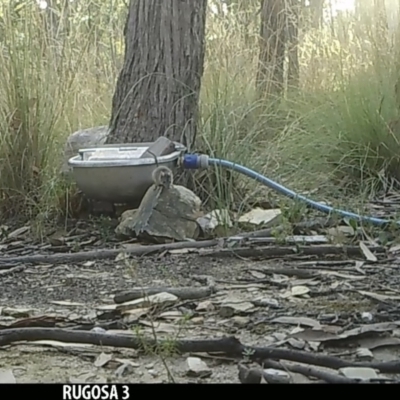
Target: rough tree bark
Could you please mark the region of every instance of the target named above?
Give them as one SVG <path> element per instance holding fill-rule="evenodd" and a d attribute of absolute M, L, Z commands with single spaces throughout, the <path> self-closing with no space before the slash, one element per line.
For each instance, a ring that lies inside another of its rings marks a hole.
<path fill-rule="evenodd" d="M 113 100 L 109 135 L 106 143 L 122 143 L 152 141 L 164 135 L 173 140 L 181 142 L 190 148 L 195 141 L 198 100 L 203 72 L 205 27 L 207 0 L 131 0 L 125 31 L 125 59 L 117 82 Z"/>
<path fill-rule="evenodd" d="M 286 37 L 285 32 L 286 19 L 285 0 L 262 0 L 261 5 L 261 20 L 259 64 L 257 78 L 257 87 L 260 93 L 264 95 L 268 93 L 279 93 L 283 90 L 284 77 L 285 41 Z"/>
<path fill-rule="evenodd" d="M 309 5 L 311 13 L 311 24 L 313 28 L 317 29 L 321 27 L 323 23 L 323 13 L 325 0 L 309 0 Z"/>
<path fill-rule="evenodd" d="M 299 67 L 298 46 L 299 26 L 300 2 L 297 0 L 290 0 L 288 4 L 287 17 L 288 29 L 288 39 L 287 37 L 288 45 L 288 87 L 297 87 L 299 82 Z"/>

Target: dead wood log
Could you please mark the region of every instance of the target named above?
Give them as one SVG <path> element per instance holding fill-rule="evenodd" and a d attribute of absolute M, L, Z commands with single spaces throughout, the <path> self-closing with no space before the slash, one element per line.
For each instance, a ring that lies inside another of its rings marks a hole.
<path fill-rule="evenodd" d="M 244 257 L 278 257 L 294 255 L 325 256 L 344 254 L 353 255 L 361 255 L 360 249 L 356 246 L 329 246 L 325 245 L 313 246 L 299 246 L 299 245 L 276 247 L 271 246 L 263 247 L 261 245 L 267 243 L 271 244 L 276 242 L 275 238 L 267 237 L 259 237 L 256 232 L 263 232 L 267 235 L 265 230 L 236 235 L 231 237 L 200 241 L 190 241 L 132 247 L 133 248 L 106 249 L 102 249 L 84 252 L 47 254 L 39 254 L 9 257 L 6 256 L 0 257 L 0 270 L 8 270 L 17 266 L 24 266 L 20 264 L 51 264 L 76 263 L 94 260 L 103 260 L 115 258 L 118 254 L 123 253 L 138 257 L 152 255 L 166 251 L 182 249 L 203 249 L 197 253 L 204 256 L 212 255 L 220 257 L 238 255 Z M 383 252 L 385 248 L 377 246 L 369 249 L 373 252 Z M 215 249 L 208 251 L 204 251 L 205 248 L 215 247 Z M 289 242 L 292 239 L 288 237 Z"/>
<path fill-rule="evenodd" d="M 307 366 L 297 364 L 293 365 L 286 363 L 281 363 L 271 360 L 267 360 L 263 363 L 264 367 L 275 368 L 273 369 L 288 371 L 301 374 L 302 375 L 319 379 L 327 383 L 340 384 L 347 383 L 345 384 L 354 383 L 358 383 L 355 380 L 336 374 L 331 373 Z M 268 378 L 264 373 L 263 375 L 264 379 L 268 382 Z"/>
<path fill-rule="evenodd" d="M 317 246 L 283 246 L 279 247 L 275 246 L 249 247 L 226 248 L 204 249 L 199 252 L 199 256 L 226 257 L 233 257 L 237 256 L 247 258 L 270 258 L 290 256 L 333 256 L 337 255 L 358 256 L 364 255 L 358 246 L 345 246 L 323 245 L 319 245 Z M 384 248 L 380 246 L 376 246 L 368 248 L 372 252 L 379 253 L 384 252 Z"/>
<path fill-rule="evenodd" d="M 319 274 L 317 271 L 301 269 L 291 268 L 249 268 L 249 270 L 254 271 L 256 271 L 262 273 L 266 275 L 275 275 L 273 274 L 284 275 L 290 277 L 296 277 L 302 279 L 310 279 L 319 276 Z"/>
<path fill-rule="evenodd" d="M 102 260 L 115 258 L 119 253 L 124 253 L 134 256 L 146 256 L 165 251 L 179 249 L 203 249 L 198 251 L 199 256 L 227 257 L 237 256 L 255 258 L 264 258 L 292 256 L 332 256 L 336 255 L 359 256 L 363 256 L 360 248 L 356 246 L 328 246 L 324 245 L 312 246 L 287 246 L 277 247 L 273 246 L 251 247 L 244 247 L 222 248 L 218 246 L 221 242 L 221 240 L 206 240 L 208 241 L 190 242 L 182 242 L 118 249 L 107 249 L 84 252 L 43 255 L 38 254 L 12 257 L 0 257 L 0 270 L 7 270 L 21 264 L 50 264 L 75 263 L 93 260 Z M 383 252 L 385 248 L 378 246 L 369 248 L 373 252 Z M 217 246 L 215 249 L 209 250 L 204 250 L 204 248 Z"/>
<path fill-rule="evenodd" d="M 242 359 L 244 354 L 252 360 L 260 363 L 264 360 L 285 360 L 334 369 L 346 367 L 364 367 L 376 369 L 383 373 L 400 373 L 400 361 L 380 362 L 353 362 L 322 354 L 313 354 L 305 351 L 267 347 L 256 347 L 243 345 L 236 337 L 225 337 L 220 339 L 192 340 L 177 340 L 174 344 L 177 353 L 223 353 L 228 356 Z M 53 328 L 21 328 L 17 329 L 5 329 L 0 332 L 0 347 L 17 342 L 45 340 L 51 340 L 69 343 L 80 343 L 121 348 L 131 348 L 146 351 L 151 350 L 156 351 L 162 349 L 166 345 L 171 348 L 171 340 L 150 339 L 135 336 L 131 334 L 123 335 L 112 335 L 105 333 L 87 332 Z"/>
<path fill-rule="evenodd" d="M 46 255 L 40 254 L 10 257 L 0 257 L 0 270 L 3 270 L 12 268 L 19 264 L 53 264 L 74 263 L 96 260 L 101 260 L 112 259 L 121 253 L 125 253 L 134 256 L 144 256 L 164 252 L 164 251 L 189 248 L 204 248 L 218 245 L 219 240 L 205 240 L 207 241 L 189 242 L 180 242 L 165 244 L 161 244 L 145 246 L 139 246 L 130 248 L 108 249 L 103 249 L 84 252 L 68 253 L 61 253 Z"/>
<path fill-rule="evenodd" d="M 113 259 L 121 253 L 125 253 L 134 256 L 146 256 L 155 254 L 170 250 L 189 249 L 196 249 L 219 246 L 227 240 L 231 240 L 239 241 L 243 238 L 247 238 L 250 233 L 245 233 L 233 237 L 215 239 L 200 241 L 190 241 L 161 244 L 113 249 L 102 249 L 84 252 L 68 253 L 59 253 L 47 255 L 43 254 L 39 254 L 9 257 L 10 256 L 0 257 L 0 270 L 8 270 L 20 264 L 51 264 L 76 263 L 94 260 L 100 260 Z M 254 234 L 264 231 L 255 231 Z"/>

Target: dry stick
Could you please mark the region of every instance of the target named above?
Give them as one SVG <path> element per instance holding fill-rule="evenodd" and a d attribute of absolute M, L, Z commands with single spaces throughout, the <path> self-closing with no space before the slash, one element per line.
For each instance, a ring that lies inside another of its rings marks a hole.
<path fill-rule="evenodd" d="M 251 238 L 271 238 L 274 232 L 279 232 L 284 228 L 278 227 L 273 229 L 264 229 L 251 232 L 246 232 L 230 237 L 221 238 L 194 242 L 189 241 L 145 246 L 135 248 L 109 249 L 104 249 L 84 252 L 68 253 L 62 253 L 47 255 L 39 255 L 41 254 L 12 257 L 0 257 L 0 270 L 9 270 L 19 264 L 59 264 L 71 262 L 81 262 L 95 260 L 103 260 L 115 258 L 118 254 L 123 253 L 129 254 L 135 256 L 141 256 L 150 255 L 156 253 L 160 253 L 167 250 L 185 249 L 198 248 L 196 249 L 218 246 L 221 242 L 243 238 L 251 241 Z M 294 229 L 311 228 L 317 226 L 324 226 L 325 220 L 323 222 L 317 221 L 306 221 L 294 225 Z"/>
<path fill-rule="evenodd" d="M 252 271 L 256 271 L 262 273 L 266 275 L 275 275 L 273 274 L 284 275 L 290 277 L 296 277 L 302 279 L 307 279 L 314 278 L 320 275 L 317 271 L 315 271 L 302 269 L 288 268 L 254 268 L 250 267 L 249 270 Z"/>
<path fill-rule="evenodd" d="M 10 266 L 10 268 L 8 269 L 1 270 L 1 267 L 0 270 L 0 277 L 4 277 L 4 276 L 12 274 L 18 272 L 22 271 L 25 268 L 22 266 Z"/>
<path fill-rule="evenodd" d="M 114 259 L 118 254 L 123 253 L 129 254 L 135 256 L 143 256 L 170 250 L 179 249 L 204 248 L 218 245 L 220 240 L 207 240 L 209 241 L 191 242 L 183 242 L 155 245 L 137 247 L 133 248 L 100 250 L 65 254 L 37 255 L 31 255 L 12 257 L 0 257 L 0 270 L 6 270 L 14 267 L 19 264 L 58 264 L 94 260 Z M 199 255 L 203 256 L 224 257 L 234 256 L 262 258 L 300 255 L 313 256 L 330 256 L 344 254 L 349 256 L 354 255 L 362 255 L 361 249 L 357 246 L 328 246 L 320 245 L 318 246 L 289 246 L 275 247 L 271 246 L 257 247 L 251 247 L 207 250 L 199 251 Z M 384 247 L 376 246 L 378 247 L 370 247 L 370 251 L 375 252 L 384 252 Z"/>
<path fill-rule="evenodd" d="M 182 242 L 158 245 L 154 245 L 123 249 L 114 249 L 83 252 L 65 254 L 39 255 L 31 255 L 12 257 L 0 257 L 0 270 L 6 270 L 14 267 L 18 264 L 55 264 L 88 261 L 93 259 L 100 260 L 115 258 L 118 254 L 123 253 L 129 254 L 135 256 L 143 256 L 175 249 L 192 248 L 202 248 L 214 246 L 220 241 L 209 240 L 200 242 Z M 223 249 L 216 249 L 199 251 L 199 256 L 227 257 L 234 256 L 262 258 L 302 255 L 309 256 L 330 256 L 344 254 L 351 256 L 362 256 L 362 252 L 358 246 L 328 246 L 321 245 L 317 246 L 289 246 L 275 247 L 271 246 L 257 247 L 251 247 Z M 385 248 L 378 246 L 369 248 L 373 252 L 383 252 Z"/>
<path fill-rule="evenodd" d="M 356 381 L 352 379 L 342 376 L 324 371 L 319 370 L 308 366 L 300 365 L 288 365 L 287 363 L 283 364 L 272 360 L 263 360 L 264 368 L 273 368 L 279 370 L 283 370 L 301 374 L 305 376 L 312 377 L 322 380 L 328 383 L 342 384 L 343 383 L 355 383 Z M 264 378 L 267 380 L 267 377 Z"/>
<path fill-rule="evenodd" d="M 174 295 L 178 297 L 182 300 L 195 300 L 208 297 L 214 292 L 214 288 L 210 287 L 201 287 L 197 288 L 189 287 L 150 287 L 152 288 L 135 289 L 115 295 L 114 300 L 115 303 L 120 304 L 125 302 L 135 300 L 147 296 L 149 296 L 164 292 Z"/>
<path fill-rule="evenodd" d="M 47 255 L 41 255 L 41 254 L 21 256 L 11 257 L 0 257 L 0 270 L 12 268 L 17 264 L 23 263 L 38 264 L 59 264 L 71 262 L 81 262 L 93 260 L 99 260 L 112 259 L 121 253 L 124 253 L 136 256 L 143 256 L 170 250 L 190 248 L 203 248 L 215 246 L 220 242 L 217 240 L 205 240 L 207 241 L 191 242 L 182 242 L 163 244 L 136 247 L 132 248 L 106 249 L 83 252 L 71 253 L 62 253 Z"/>
<path fill-rule="evenodd" d="M 239 245 L 241 237 L 247 245 L 251 244 L 251 239 L 254 238 L 258 248 L 262 243 L 263 237 L 266 242 L 270 242 L 274 232 L 282 231 L 283 227 L 275 227 L 277 228 L 264 229 L 256 231 L 242 233 L 229 237 L 193 242 L 189 241 L 136 247 L 135 248 L 105 249 L 84 252 L 70 253 L 60 253 L 48 255 L 41 255 L 41 254 L 12 257 L 0 257 L 0 270 L 8 270 L 19 264 L 59 264 L 73 262 L 77 263 L 86 261 L 112 259 L 122 252 L 134 256 L 145 256 L 170 250 L 183 249 L 203 249 L 218 246 L 222 243 L 236 240 Z M 293 247 L 284 247 L 278 248 L 268 247 L 266 252 L 259 248 L 262 257 L 273 257 L 286 256 L 294 253 Z M 342 253 L 341 248 L 318 246 L 317 250 L 313 250 L 309 247 L 304 250 L 303 255 L 333 255 Z M 325 219 L 318 219 L 311 221 L 307 221 L 296 224 L 294 224 L 293 229 L 313 229 L 319 227 L 329 226 L 330 222 Z M 246 257 L 258 257 L 257 253 L 254 248 L 241 250 L 241 256 Z M 228 249 L 220 250 L 216 249 L 214 252 L 203 255 L 224 256 L 232 251 Z M 347 248 L 348 253 L 361 254 L 360 250 L 356 246 Z M 372 251 L 384 251 L 382 247 L 369 248 Z M 238 255 L 239 246 L 235 250 Z M 332 249 L 333 253 L 328 250 Z"/>
<path fill-rule="evenodd" d="M 224 257 L 235 257 L 233 256 L 260 258 L 280 257 L 287 256 L 329 256 L 345 254 L 349 256 L 362 256 L 363 254 L 361 250 L 358 246 L 345 246 L 323 245 L 316 246 L 288 246 L 276 247 L 272 246 L 252 247 L 244 247 L 220 249 L 211 249 L 203 250 L 198 254 L 201 256 Z M 369 247 L 370 252 L 383 252 L 384 248 L 380 246 Z"/>
<path fill-rule="evenodd" d="M 303 351 L 262 347 L 244 346 L 236 337 L 225 337 L 221 339 L 195 340 L 180 340 L 175 342 L 175 348 L 178 353 L 223 353 L 227 355 L 241 358 L 245 355 L 253 360 L 280 359 L 334 369 L 345 367 L 364 367 L 376 369 L 383 373 L 400 373 L 400 361 L 382 362 L 351 362 L 335 357 L 318 354 L 314 354 Z M 130 348 L 143 350 L 150 348 L 155 351 L 164 345 L 171 345 L 170 340 L 160 340 L 156 342 L 154 339 L 138 338 L 132 335 L 113 335 L 100 333 L 76 331 L 48 328 L 21 328 L 19 329 L 5 329 L 0 331 L 0 346 L 8 345 L 15 342 L 24 341 L 51 340 L 69 343 L 80 343 L 123 348 Z"/>
<path fill-rule="evenodd" d="M 104 249 L 84 252 L 68 253 L 60 253 L 48 255 L 41 255 L 41 254 L 10 257 L 0 257 L 0 270 L 6 270 L 15 267 L 16 264 L 24 263 L 31 264 L 59 264 L 71 262 L 81 262 L 95 260 L 113 259 L 121 253 L 125 253 L 135 256 L 142 256 L 154 254 L 169 250 L 186 249 L 197 249 L 211 247 L 219 245 L 224 240 L 244 238 L 250 238 L 254 235 L 262 234 L 269 238 L 268 235 L 271 230 L 263 230 L 253 232 L 240 234 L 233 237 L 223 238 L 193 242 L 189 241 L 172 243 L 143 246 L 131 248 L 109 249 Z"/>

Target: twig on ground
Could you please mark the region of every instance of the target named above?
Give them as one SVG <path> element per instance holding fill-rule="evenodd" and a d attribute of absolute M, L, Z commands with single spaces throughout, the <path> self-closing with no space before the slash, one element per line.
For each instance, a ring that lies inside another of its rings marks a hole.
<path fill-rule="evenodd" d="M 199 256 L 226 257 L 233 257 L 235 256 L 251 258 L 265 258 L 291 256 L 330 256 L 337 255 L 358 256 L 364 255 L 358 246 L 345 246 L 323 245 L 319 245 L 317 246 L 287 246 L 277 247 L 273 246 L 253 247 L 243 247 L 220 249 L 221 248 L 211 249 L 205 249 L 199 252 Z M 383 252 L 385 248 L 378 246 L 368 248 L 372 252 Z"/>
<path fill-rule="evenodd" d="M 271 360 L 265 360 L 263 363 L 264 367 L 268 367 L 274 369 L 288 371 L 301 374 L 302 375 L 319 379 L 327 383 L 336 383 L 340 384 L 345 383 L 355 383 L 356 381 L 346 377 L 324 371 L 319 370 L 311 367 L 300 365 L 290 365 L 287 363 L 282 363 Z"/>
<path fill-rule="evenodd" d="M 182 300 L 195 300 L 208 297 L 214 293 L 214 288 L 210 287 L 178 287 L 174 288 L 170 287 L 154 287 L 152 288 L 135 289 L 114 296 L 114 303 L 120 304 L 125 302 L 130 301 L 164 292 L 172 294 L 178 297 Z"/>
<path fill-rule="evenodd" d="M 249 268 L 249 271 L 256 271 L 262 273 L 266 275 L 275 275 L 273 274 L 284 275 L 290 277 L 296 277 L 302 279 L 308 279 L 317 277 L 319 274 L 317 271 L 301 269 L 293 268 L 282 268 L 278 267 L 280 268 Z"/>
<path fill-rule="evenodd" d="M 133 248 L 103 249 L 85 252 L 67 253 L 63 253 L 47 255 L 38 254 L 12 257 L 0 257 L 0 270 L 10 269 L 14 267 L 18 264 L 58 264 L 76 262 L 81 262 L 95 260 L 100 260 L 113 259 L 121 253 L 125 253 L 135 256 L 143 256 L 163 252 L 167 250 L 183 249 L 188 248 L 204 248 L 218 245 L 219 241 L 217 240 L 206 240 L 208 241 L 190 242 L 182 242 L 144 246 L 138 246 Z"/>
<path fill-rule="evenodd" d="M 16 266 L 12 267 L 12 266 L 8 269 L 1 270 L 1 267 L 0 270 L 0 277 L 4 277 L 4 276 L 12 274 L 17 272 L 21 272 L 24 268 L 23 266 Z"/>
<path fill-rule="evenodd" d="M 334 369 L 345 367 L 366 367 L 376 369 L 383 373 L 400 373 L 400 361 L 382 362 L 352 362 L 328 355 L 314 354 L 299 350 L 246 346 L 234 337 L 225 337 L 220 339 L 196 340 L 176 340 L 175 345 L 176 351 L 180 353 L 225 353 L 225 355 L 241 358 L 250 354 L 249 358 L 255 361 L 270 359 L 279 360 L 285 360 Z M 0 347 L 13 343 L 23 341 L 51 340 L 72 343 L 81 343 L 124 348 L 131 348 L 142 350 L 146 348 L 155 350 L 165 344 L 170 345 L 170 341 L 160 340 L 156 342 L 154 339 L 138 338 L 132 335 L 112 335 L 92 332 L 72 331 L 60 329 L 44 328 L 22 328 L 18 329 L 7 329 L 0 331 Z"/>
<path fill-rule="evenodd" d="M 210 247 L 217 247 L 226 241 L 231 243 L 235 241 L 240 244 L 241 241 L 246 243 L 247 245 L 251 245 L 251 238 L 258 238 L 255 241 L 258 247 L 262 243 L 262 239 L 265 238 L 265 242 L 275 241 L 272 237 L 274 231 L 279 231 L 279 226 L 275 229 L 267 229 L 251 232 L 242 233 L 229 237 L 193 242 L 183 242 L 160 244 L 130 248 L 109 249 L 105 249 L 73 253 L 38 254 L 10 257 L 0 257 L 0 270 L 8 270 L 22 264 L 52 264 L 75 263 L 94 260 L 105 260 L 115 258 L 118 254 L 123 253 L 129 254 L 133 256 L 146 256 L 171 250 L 188 249 L 204 249 Z M 290 251 L 286 250 L 278 250 L 283 248 L 278 247 L 276 252 L 272 251 L 271 256 L 285 256 L 289 254 L 293 254 L 293 247 Z M 294 228 L 302 229 L 303 226 L 307 228 L 310 222 L 306 222 L 294 225 Z M 376 251 L 382 248 L 370 248 L 371 251 Z M 214 250 L 213 255 L 219 255 L 218 250 Z M 320 253 L 311 252 L 312 256 Z M 243 249 L 245 255 L 247 252 Z M 227 253 L 223 251 L 222 255 Z"/>
<path fill-rule="evenodd" d="M 203 249 L 209 247 L 214 247 L 218 246 L 225 241 L 235 241 L 239 242 L 245 238 L 246 243 L 251 243 L 251 239 L 243 235 L 236 235 L 232 237 L 208 240 L 193 242 L 190 241 L 162 244 L 139 246 L 131 248 L 107 249 L 101 249 L 92 251 L 71 253 L 61 253 L 46 255 L 39 254 L 10 257 L 0 257 L 0 270 L 8 270 L 18 265 L 23 268 L 22 264 L 52 264 L 75 263 L 94 260 L 101 260 L 112 259 L 116 257 L 121 253 L 128 254 L 132 256 L 147 256 L 172 250 L 187 249 Z"/>

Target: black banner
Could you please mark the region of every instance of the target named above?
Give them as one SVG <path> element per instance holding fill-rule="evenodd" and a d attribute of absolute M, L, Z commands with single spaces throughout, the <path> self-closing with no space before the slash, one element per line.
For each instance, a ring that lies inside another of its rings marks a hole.
<path fill-rule="evenodd" d="M 146 385 L 146 389 L 145 397 L 151 396 L 153 389 L 155 397 L 160 395 L 159 388 L 160 384 L 103 384 L 101 385 L 91 384 L 0 384 L 0 388 L 1 398 L 7 399 L 7 396 L 14 396 L 18 395 L 28 397 L 47 396 L 54 400 L 121 400 L 140 399 L 143 395 L 138 392 L 138 386 Z M 256 395 L 256 391 L 260 389 L 260 396 L 264 396 L 268 390 L 268 397 L 275 396 L 281 397 L 288 391 L 288 396 L 299 395 L 303 389 L 305 397 L 310 398 L 311 392 L 315 391 L 315 397 L 319 398 L 326 395 L 327 386 L 330 386 L 329 391 L 335 392 L 334 386 L 339 386 L 337 396 L 343 395 L 343 388 L 340 388 L 341 384 L 329 385 L 331 384 L 313 384 L 309 385 L 287 384 L 273 385 L 269 384 L 267 389 L 264 385 L 253 385 L 251 392 L 252 396 Z M 187 391 L 184 386 L 196 386 L 196 395 L 209 395 L 216 396 L 216 387 L 221 386 L 222 393 L 220 393 L 221 397 L 234 395 L 245 396 L 249 396 L 249 385 L 236 384 L 208 384 L 203 384 L 167 384 L 163 385 L 162 392 L 163 396 L 167 395 L 169 390 L 171 390 L 171 396 L 175 399 L 179 397 L 179 390 L 183 391 L 182 396 L 186 398 L 193 393 Z M 354 396 L 363 396 L 362 391 L 366 391 L 365 395 L 373 395 L 374 390 L 373 387 L 382 385 L 369 383 L 371 384 L 345 384 L 346 388 L 346 392 L 349 396 L 354 389 Z M 351 390 L 351 386 L 358 386 L 355 388 Z M 383 394 L 376 392 L 377 396 Z M 376 389 L 380 391 L 383 389 Z"/>
<path fill-rule="evenodd" d="M 48 396 L 53 400 L 121 400 L 140 399 L 143 395 L 139 394 L 138 387 L 145 384 L 0 384 L 0 388 L 1 398 L 5 399 L 10 395 L 12 396 L 19 395 L 27 397 Z M 264 396 L 267 391 L 269 397 L 274 395 L 282 397 L 287 390 L 288 396 L 299 395 L 301 390 L 305 390 L 304 396 L 310 397 L 311 392 L 314 391 L 316 396 L 326 396 L 327 385 L 330 391 L 334 392 L 336 386 L 339 386 L 337 394 L 339 396 L 343 394 L 343 389 L 340 384 L 333 385 L 327 384 L 302 384 L 298 385 L 294 384 L 286 384 L 273 385 L 269 384 L 267 389 L 264 385 L 255 385 L 251 391 L 252 396 L 256 395 L 255 391 L 260 390 L 260 396 Z M 249 396 L 248 385 L 244 384 L 208 384 L 204 381 L 205 384 L 183 384 L 179 385 L 169 384 L 162 385 L 162 395 L 165 396 L 170 389 L 172 397 L 177 398 L 179 390 L 183 390 L 185 398 L 188 394 L 186 386 L 195 386 L 196 395 L 202 394 L 196 392 L 202 392 L 206 395 L 211 395 L 215 396 L 215 390 L 219 385 L 223 391 L 220 395 L 231 396 L 237 394 L 240 396 Z M 365 395 L 373 395 L 374 387 L 382 385 L 374 384 L 346 384 L 346 393 L 350 395 L 352 390 L 349 386 L 356 386 L 354 395 L 361 396 L 364 389 L 366 391 Z M 154 396 L 160 395 L 160 388 L 161 384 L 146 384 L 146 392 L 145 396 L 148 397 L 154 389 Z M 189 392 L 192 396 L 193 388 Z M 376 395 L 382 395 L 382 393 L 376 393 Z"/>
<path fill-rule="evenodd" d="M 0 389 L 1 397 L 8 395 L 20 395 L 26 397 L 46 396 L 54 400 L 75 400 L 79 399 L 88 400 L 130 400 L 138 397 L 134 384 L 50 384 L 0 384 Z"/>
<path fill-rule="evenodd" d="M 94 384 L 92 385 L 86 384 L 76 384 L 72 385 L 64 384 L 62 387 L 62 399 L 68 400 L 83 399 L 119 400 L 129 400 L 132 396 L 131 386 L 127 385 L 107 384 L 98 385 Z"/>

